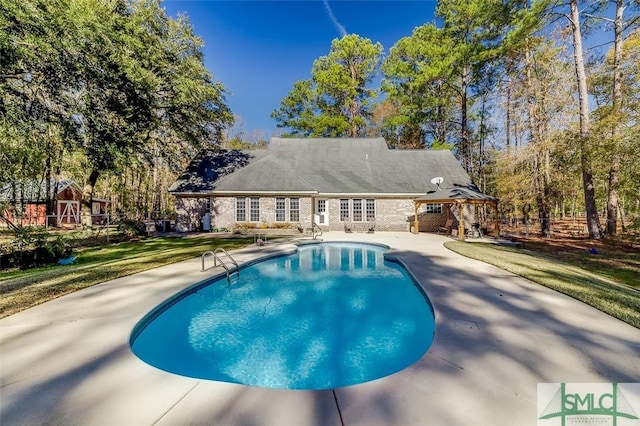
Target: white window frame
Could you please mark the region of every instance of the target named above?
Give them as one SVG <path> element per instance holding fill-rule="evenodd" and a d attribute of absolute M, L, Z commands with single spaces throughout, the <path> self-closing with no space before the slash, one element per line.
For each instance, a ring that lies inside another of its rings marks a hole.
<path fill-rule="evenodd" d="M 357 198 L 359 199 L 352 199 L 352 214 L 353 222 L 364 222 L 364 220 L 363 199 Z"/>
<path fill-rule="evenodd" d="M 350 204 L 351 204 L 349 199 L 339 199 L 340 222 L 350 222 L 351 217 Z"/>
<path fill-rule="evenodd" d="M 376 220 L 376 200 L 374 199 L 365 199 L 365 217 L 367 222 L 371 222 Z"/>
<path fill-rule="evenodd" d="M 299 222 L 300 220 L 300 199 L 296 197 L 294 197 L 289 199 L 289 221 L 292 222 Z"/>
<path fill-rule="evenodd" d="M 236 203 L 235 210 L 236 222 L 246 222 L 247 216 L 247 199 L 244 197 L 236 197 L 235 199 Z M 238 213 L 242 211 L 242 216 Z"/>
<path fill-rule="evenodd" d="M 372 222 L 376 220 L 377 212 L 376 199 L 365 199 L 361 198 L 351 199 L 343 199 L 345 198 L 339 200 L 339 214 L 340 222 Z M 356 218 L 359 214 L 360 219 Z"/>
<path fill-rule="evenodd" d="M 275 205 L 274 218 L 275 222 L 279 222 L 281 223 L 287 221 L 287 199 L 284 197 L 275 197 Z"/>
<path fill-rule="evenodd" d="M 252 222 L 260 222 L 260 197 L 250 197 L 249 200 L 249 221 Z"/>
<path fill-rule="evenodd" d="M 321 213 L 325 213 L 327 212 L 328 200 L 324 198 L 322 199 L 316 199 L 316 213 L 320 214 Z"/>

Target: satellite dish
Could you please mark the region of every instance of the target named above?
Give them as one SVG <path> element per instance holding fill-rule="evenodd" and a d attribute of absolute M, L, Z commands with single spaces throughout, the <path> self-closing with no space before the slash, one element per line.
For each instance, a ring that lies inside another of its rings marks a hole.
<path fill-rule="evenodd" d="M 436 177 L 432 179 L 431 178 L 431 183 L 437 186 L 439 191 L 440 189 L 441 191 L 440 184 L 444 181 L 443 177 Z"/>

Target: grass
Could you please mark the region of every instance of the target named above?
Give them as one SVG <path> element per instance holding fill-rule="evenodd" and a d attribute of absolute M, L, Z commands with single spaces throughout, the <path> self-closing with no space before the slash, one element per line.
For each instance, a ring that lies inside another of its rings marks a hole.
<path fill-rule="evenodd" d="M 210 238 L 168 238 L 158 237 L 135 242 L 129 242 L 99 247 L 88 248 L 74 254 L 77 259 L 73 264 L 64 266 L 54 265 L 26 270 L 3 271 L 0 280 L 0 319 L 20 311 L 72 292 L 106 281 L 196 257 L 206 251 L 221 247 L 230 250 L 246 246 L 254 240 L 245 238 L 214 239 Z"/>
<path fill-rule="evenodd" d="M 515 247 L 454 241 L 444 244 L 447 248 L 464 256 L 488 263 L 570 296 L 640 329 L 640 286 L 638 271 L 627 268 L 612 269 L 611 265 L 603 260 L 588 260 L 583 256 L 564 256 L 563 260 L 535 251 Z M 630 253 L 626 261 L 631 264 L 640 264 L 640 253 Z"/>

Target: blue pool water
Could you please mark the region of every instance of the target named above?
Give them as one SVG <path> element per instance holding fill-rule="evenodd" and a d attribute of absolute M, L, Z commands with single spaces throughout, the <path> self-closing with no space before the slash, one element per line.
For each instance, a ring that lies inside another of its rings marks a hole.
<path fill-rule="evenodd" d="M 334 244 L 322 243 L 300 247 L 297 253 L 257 263 L 241 270 L 239 279 L 232 277 L 231 285 L 223 278 L 162 305 L 138 325 L 132 335 L 132 350 L 142 360 L 160 369 L 184 376 L 271 388 L 294 389 L 326 389 L 356 384 L 383 377 L 403 369 L 421 358 L 432 343 L 435 325 L 433 311 L 429 301 L 401 265 L 384 259 L 385 248 L 372 245 L 346 243 Z"/>

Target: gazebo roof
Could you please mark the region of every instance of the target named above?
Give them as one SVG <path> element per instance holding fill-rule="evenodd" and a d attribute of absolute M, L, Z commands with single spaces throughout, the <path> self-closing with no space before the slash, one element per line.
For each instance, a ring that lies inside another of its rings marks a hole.
<path fill-rule="evenodd" d="M 493 204 L 498 202 L 498 199 L 483 193 L 474 185 L 463 186 L 455 185 L 451 187 L 441 187 L 435 190 L 428 191 L 426 195 L 416 198 L 414 201 L 419 204 L 448 204 L 456 202 L 463 202 L 473 204 Z"/>

